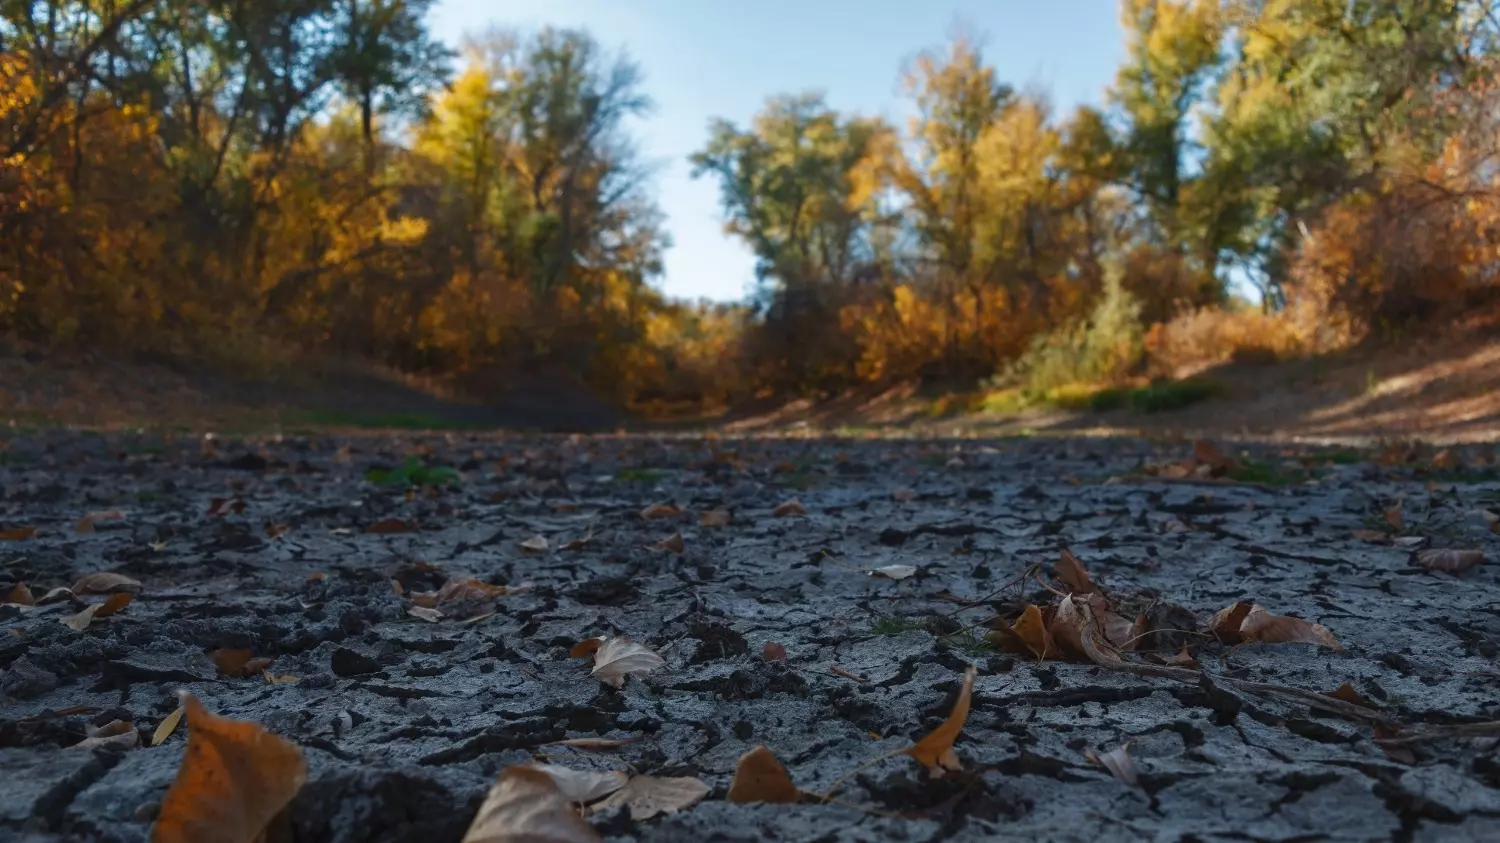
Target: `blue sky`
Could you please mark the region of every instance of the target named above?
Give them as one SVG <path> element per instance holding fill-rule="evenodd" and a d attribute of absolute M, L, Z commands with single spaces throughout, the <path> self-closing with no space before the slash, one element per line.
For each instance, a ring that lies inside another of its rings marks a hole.
<path fill-rule="evenodd" d="M 662 288 L 672 296 L 726 300 L 742 298 L 753 281 L 753 258 L 739 242 L 723 233 L 716 185 L 710 180 L 691 180 L 686 158 L 704 143 L 710 118 L 723 117 L 745 126 L 770 94 L 821 89 L 836 109 L 886 117 L 904 125 L 906 111 L 896 84 L 903 62 L 924 48 L 941 45 L 960 22 L 985 38 L 986 57 L 1014 87 L 1046 90 L 1060 113 L 1081 102 L 1099 102 L 1124 53 L 1116 0 L 658 0 L 440 0 L 431 20 L 436 35 L 455 45 L 466 32 L 480 32 L 492 24 L 527 29 L 548 25 L 585 27 L 608 48 L 623 48 L 644 68 L 646 92 L 655 100 L 655 111 L 635 128 L 644 154 L 658 166 L 656 189 L 675 246 L 668 252 Z"/>

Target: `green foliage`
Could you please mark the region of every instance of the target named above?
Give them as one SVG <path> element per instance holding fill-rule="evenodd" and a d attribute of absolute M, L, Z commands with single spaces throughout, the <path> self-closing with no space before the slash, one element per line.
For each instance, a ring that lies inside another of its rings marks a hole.
<path fill-rule="evenodd" d="M 1011 368 L 1010 379 L 1020 384 L 1024 394 L 1034 400 L 1044 400 L 1052 390 L 1081 383 L 1097 383 L 1122 377 L 1139 359 L 1143 350 L 1143 329 L 1139 318 L 1140 304 L 1120 283 L 1118 271 L 1107 272 L 1104 292 L 1088 319 L 1069 324 L 1035 339 L 1029 349 Z"/>
<path fill-rule="evenodd" d="M 1203 379 L 1189 379 L 1178 381 L 1163 381 L 1130 391 L 1127 400 L 1130 407 L 1138 412 L 1149 413 L 1164 412 L 1184 408 L 1209 399 L 1220 393 L 1220 387 L 1215 382 Z"/>
<path fill-rule="evenodd" d="M 461 478 L 458 471 L 448 466 L 428 466 L 415 457 L 409 457 L 400 468 L 386 470 L 372 469 L 366 473 L 366 480 L 381 485 L 390 485 L 406 487 L 434 487 L 459 482 Z"/>

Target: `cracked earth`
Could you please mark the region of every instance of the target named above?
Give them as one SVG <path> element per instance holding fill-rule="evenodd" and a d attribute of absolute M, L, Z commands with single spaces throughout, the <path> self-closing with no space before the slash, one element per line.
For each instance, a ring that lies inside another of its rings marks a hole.
<path fill-rule="evenodd" d="M 186 689 L 219 715 L 258 722 L 302 746 L 310 777 L 285 814 L 292 841 L 459 841 L 500 769 L 538 757 L 573 767 L 701 778 L 713 791 L 683 812 L 635 822 L 624 809 L 589 817 L 610 841 L 869 840 L 1435 841 L 1500 839 L 1500 752 L 1492 735 L 1381 743 L 1368 725 L 1293 701 L 1005 652 L 987 641 L 986 628 L 1054 598 L 1024 571 L 1072 549 L 1098 584 L 1149 609 L 1154 628 L 1187 628 L 1241 599 L 1326 625 L 1345 650 L 1301 644 L 1223 644 L 1184 632 L 1206 673 L 1327 693 L 1347 682 L 1391 719 L 1418 729 L 1500 720 L 1500 542 L 1483 511 L 1500 511 L 1500 474 L 1491 453 L 1457 449 L 1448 472 L 1312 450 L 1247 446 L 1266 483 L 1141 477 L 1141 467 L 1190 454 L 1191 444 L 1116 440 L 956 440 L 318 435 L 243 441 L 46 431 L 15 436 L 0 460 L 0 527 L 36 527 L 30 538 L 0 543 L 0 597 L 23 581 L 38 595 L 95 571 L 120 572 L 144 586 L 126 610 L 77 630 L 61 623 L 84 602 L 0 606 L 0 839 L 32 841 L 144 841 L 183 754 L 185 729 L 152 747 L 149 738 Z M 900 755 L 855 773 L 831 804 L 737 805 L 724 799 L 738 757 L 760 743 L 777 753 L 802 791 L 818 794 L 865 761 L 910 745 L 947 716 L 967 664 L 978 666 L 972 709 L 956 747 L 965 772 L 939 781 Z M 594 635 L 626 635 L 662 654 L 666 666 L 610 689 L 567 650 Z M 457 609 L 435 624 L 411 615 L 412 596 L 464 575 L 521 590 Z M 1417 547 L 1480 549 L 1488 561 L 1457 575 L 1426 570 L 1413 562 Z M 248 649 L 289 682 L 219 676 L 209 652 Z M 139 748 L 77 749 L 89 729 L 119 719 L 141 731 Z M 1119 782 L 1088 756 L 1127 743 L 1140 786 Z M 562 739 L 640 738 L 605 753 L 546 746 Z M 916 575 L 897 581 L 867 573 L 888 565 L 916 566 Z M 680 515 L 644 520 L 643 508 L 677 504 Z M 728 525 L 701 525 L 699 512 L 729 510 Z M 805 504 L 806 515 L 771 514 L 791 497 Z M 109 511 L 91 531 L 76 530 L 82 515 Z M 762 657 L 768 642 L 785 647 L 785 662 Z M 656 545 L 680 532 L 681 553 Z M 1143 664 L 1177 650 L 1130 655 Z M 1400 529 L 1383 514 L 1400 501 Z M 381 522 L 409 532 L 369 532 Z M 541 535 L 548 550 L 521 547 Z"/>

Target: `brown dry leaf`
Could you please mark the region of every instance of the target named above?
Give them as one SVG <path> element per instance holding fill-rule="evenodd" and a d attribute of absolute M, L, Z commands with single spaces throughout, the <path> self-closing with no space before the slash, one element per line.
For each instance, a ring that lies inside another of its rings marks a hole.
<path fill-rule="evenodd" d="M 407 609 L 407 615 L 432 623 L 436 623 L 440 621 L 445 617 L 442 612 L 434 608 L 415 605 Z"/>
<path fill-rule="evenodd" d="M 310 574 L 307 579 L 308 583 L 319 583 L 327 581 L 327 573 L 320 571 Z M 399 597 L 400 591 L 400 587 L 399 582 L 392 580 L 398 590 L 396 592 Z"/>
<path fill-rule="evenodd" d="M 727 794 L 728 801 L 741 804 L 754 803 L 787 804 L 799 802 L 801 794 L 784 767 L 767 747 L 759 745 L 740 757 Z"/>
<path fill-rule="evenodd" d="M 699 511 L 699 526 L 711 527 L 726 526 L 731 523 L 732 515 L 730 511 L 725 509 Z"/>
<path fill-rule="evenodd" d="M 1021 616 L 1015 621 L 1010 630 L 1038 660 L 1043 660 L 1055 654 L 1055 647 L 1040 608 L 1032 604 L 1027 604 Z"/>
<path fill-rule="evenodd" d="M 1248 601 L 1239 601 L 1234 604 L 1222 610 L 1214 615 L 1209 622 L 1209 631 L 1221 640 L 1230 644 L 1237 644 L 1244 640 L 1241 628 L 1244 620 L 1255 605 Z"/>
<path fill-rule="evenodd" d="M 547 743 L 542 746 L 564 746 L 579 749 L 612 749 L 638 742 L 645 736 L 637 735 L 626 738 L 584 738 L 566 739 Z"/>
<path fill-rule="evenodd" d="M 456 601 L 490 599 L 520 592 L 524 586 L 513 587 L 492 585 L 470 577 L 449 578 L 433 596 L 433 607 Z M 417 595 L 412 595 L 415 603 Z"/>
<path fill-rule="evenodd" d="M 297 745 L 268 732 L 258 724 L 219 717 L 209 712 L 191 695 L 183 694 L 188 730 L 187 748 L 176 777 L 164 799 L 150 839 L 152 843 L 203 843 L 210 841 L 248 843 L 259 836 L 275 816 L 289 804 L 307 778 L 307 766 Z"/>
<path fill-rule="evenodd" d="M 0 530 L 0 541 L 23 541 L 32 538 L 36 532 L 36 527 L 32 526 L 24 526 Z"/>
<path fill-rule="evenodd" d="M 681 508 L 672 504 L 654 504 L 643 509 L 640 513 L 640 517 L 645 520 L 650 520 L 666 518 L 674 518 L 680 516 L 682 512 Z"/>
<path fill-rule="evenodd" d="M 102 520 L 122 519 L 124 514 L 116 510 L 110 511 L 86 513 L 75 526 L 75 533 L 95 533 L 95 522 Z"/>
<path fill-rule="evenodd" d="M 1356 540 L 1373 543 L 1383 543 L 1387 538 L 1387 533 L 1381 531 L 1367 530 L 1355 530 L 1352 535 Z"/>
<path fill-rule="evenodd" d="M 373 523 L 365 528 L 365 533 L 387 535 L 414 532 L 417 528 L 413 522 L 397 518 L 388 518 Z"/>
<path fill-rule="evenodd" d="M 1445 448 L 1439 451 L 1432 459 L 1431 463 L 1432 467 L 1444 470 L 1448 470 L 1460 467 L 1460 461 L 1457 455 L 1450 449 Z"/>
<path fill-rule="evenodd" d="M 591 542 L 593 537 L 592 532 L 590 532 L 583 537 L 571 540 L 560 547 L 560 549 L 566 551 L 575 551 L 584 549 Z"/>
<path fill-rule="evenodd" d="M 1331 692 L 1323 692 L 1323 695 L 1359 706 L 1374 709 L 1379 707 L 1367 697 L 1357 691 L 1350 682 L 1345 681 L 1335 690 Z"/>
<path fill-rule="evenodd" d="M 1184 645 L 1179 653 L 1173 656 L 1163 659 L 1163 662 L 1168 665 L 1183 667 L 1194 667 L 1198 666 L 1198 661 L 1189 651 L 1187 645 Z"/>
<path fill-rule="evenodd" d="M 1392 506 L 1385 508 L 1382 512 L 1384 520 L 1393 531 L 1400 532 L 1404 529 L 1404 502 L 1398 502 Z"/>
<path fill-rule="evenodd" d="M 653 651 L 627 637 L 622 636 L 601 642 L 594 654 L 594 667 L 590 674 L 616 688 L 622 688 L 627 676 L 641 677 L 653 670 L 665 665 L 665 660 Z"/>
<path fill-rule="evenodd" d="M 641 821 L 663 814 L 674 813 L 694 805 L 710 792 L 709 786 L 699 779 L 691 777 L 666 777 L 634 776 L 625 786 L 592 808 L 594 812 L 605 811 L 623 805 L 628 807 L 632 821 Z"/>
<path fill-rule="evenodd" d="M 106 747 L 125 749 L 132 749 L 139 746 L 139 733 L 131 722 L 115 719 L 103 726 L 88 729 L 88 738 L 72 746 L 73 749 L 90 749 Z"/>
<path fill-rule="evenodd" d="M 891 497 L 894 501 L 901 502 L 907 502 L 913 499 L 915 494 L 912 489 L 904 487 L 898 487 L 892 491 Z"/>
<path fill-rule="evenodd" d="M 1479 550 L 1441 549 L 1430 549 L 1416 552 L 1416 562 L 1420 567 L 1430 570 L 1456 574 L 1485 561 L 1485 554 Z"/>
<path fill-rule="evenodd" d="M 782 644 L 774 642 L 767 642 L 763 648 L 763 660 L 767 662 L 782 661 L 786 661 L 788 655 L 786 649 Z"/>
<path fill-rule="evenodd" d="M 135 593 L 141 591 L 142 585 L 139 581 L 117 573 L 109 572 L 95 572 L 83 576 L 74 583 L 71 590 L 75 595 L 98 594 L 109 594 L 119 592 L 128 592 Z"/>
<path fill-rule="evenodd" d="M 280 675 L 271 673 L 269 670 L 262 670 L 262 675 L 266 683 L 271 685 L 290 684 L 299 681 L 299 677 L 290 675 Z"/>
<path fill-rule="evenodd" d="M 940 778 L 948 771 L 961 770 L 961 764 L 953 748 L 955 742 L 963 727 L 970 709 L 973 685 L 977 672 L 972 664 L 966 668 L 960 689 L 950 714 L 941 725 L 904 752 L 926 766 L 933 778 Z"/>
<path fill-rule="evenodd" d="M 1263 643 L 1310 643 L 1338 650 L 1344 649 L 1329 630 L 1321 625 L 1299 618 L 1271 614 L 1263 607 L 1256 605 L 1245 616 L 1239 631 L 1245 640 Z"/>
<path fill-rule="evenodd" d="M 1206 466 L 1212 474 L 1222 474 L 1233 470 L 1237 465 L 1236 461 L 1224 453 L 1212 442 L 1200 439 L 1195 442 L 1193 448 L 1193 459 L 1197 466 Z"/>
<path fill-rule="evenodd" d="M 679 531 L 666 538 L 659 541 L 652 545 L 650 549 L 661 551 L 666 551 L 679 554 L 685 552 L 685 543 Z"/>
<path fill-rule="evenodd" d="M 151 746 L 158 746 L 173 734 L 183 718 L 185 711 L 185 706 L 179 706 L 162 720 L 154 732 L 151 741 Z"/>
<path fill-rule="evenodd" d="M 577 770 L 563 766 L 530 761 L 525 767 L 543 772 L 552 778 L 565 798 L 571 802 L 585 804 L 595 801 L 618 790 L 626 784 L 629 778 L 627 773 L 619 771 L 595 771 Z"/>
<path fill-rule="evenodd" d="M 581 658 L 590 656 L 597 652 L 600 646 L 607 638 L 600 636 L 585 639 L 576 644 L 569 650 L 569 658 Z"/>
<path fill-rule="evenodd" d="M 1059 561 L 1054 567 L 1054 571 L 1058 578 L 1069 591 L 1074 594 L 1089 594 L 1097 591 L 1080 559 L 1065 547 L 1061 552 L 1061 557 Z"/>
<path fill-rule="evenodd" d="M 510 766 L 501 771 L 496 783 L 488 792 L 476 816 L 460 843 L 600 843 L 601 838 L 577 813 L 554 779 L 542 771 L 523 766 Z"/>
<path fill-rule="evenodd" d="M 248 649 L 221 648 L 208 653 L 221 677 L 241 678 L 256 675 L 272 663 L 273 659 L 262 657 L 252 657 L 252 651 Z"/>
<path fill-rule="evenodd" d="M 267 537 L 273 539 L 278 538 L 289 533 L 291 529 L 291 525 L 272 522 L 267 522 L 265 529 Z"/>
<path fill-rule="evenodd" d="M 537 535 L 518 544 L 520 548 L 529 552 L 544 552 L 548 550 L 550 546 L 547 539 L 541 535 Z"/>
<path fill-rule="evenodd" d="M 1500 533 L 1500 513 L 1489 510 L 1481 510 L 1481 516 L 1492 532 L 1496 533 Z"/>
<path fill-rule="evenodd" d="M 1134 765 L 1125 745 L 1121 745 L 1110 751 L 1101 755 L 1096 753 L 1091 750 L 1086 753 L 1088 760 L 1101 765 L 1116 779 L 1133 787 L 1140 787 L 1140 781 Z"/>
<path fill-rule="evenodd" d="M 793 498 L 775 507 L 771 513 L 773 517 L 803 516 L 807 514 L 807 509 L 798 499 Z"/>
<path fill-rule="evenodd" d="M 25 582 L 19 582 L 12 587 L 4 602 L 12 604 L 30 606 L 35 605 L 36 601 L 31 591 Z"/>

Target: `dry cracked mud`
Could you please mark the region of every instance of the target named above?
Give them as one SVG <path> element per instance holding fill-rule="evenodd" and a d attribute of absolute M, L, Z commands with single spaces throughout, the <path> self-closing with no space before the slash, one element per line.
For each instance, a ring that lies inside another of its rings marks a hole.
<path fill-rule="evenodd" d="M 1292 701 L 996 651 L 983 637 L 985 621 L 1052 598 L 1038 582 L 1017 576 L 1071 547 L 1100 585 L 1192 621 L 1244 599 L 1324 624 L 1346 649 L 1297 644 L 1220 645 L 1189 634 L 1206 673 L 1328 692 L 1346 682 L 1400 723 L 1433 726 L 1500 720 L 1500 540 L 1483 516 L 1500 508 L 1500 475 L 1490 454 L 1454 451 L 1447 472 L 1346 454 L 1249 446 L 1259 483 L 1213 483 L 1138 477 L 1142 465 L 1188 455 L 1191 445 L 1124 440 L 956 440 L 428 435 L 305 436 L 215 443 L 191 437 L 39 431 L 14 436 L 0 458 L 0 527 L 37 527 L 31 538 L 0 543 L 0 597 L 24 580 L 37 595 L 92 571 L 118 571 L 144 584 L 127 610 L 77 631 L 59 621 L 82 608 L 76 600 L 0 611 L 0 839 L 23 841 L 143 841 L 184 751 L 183 729 L 156 747 L 148 739 L 185 688 L 219 714 L 260 723 L 302 746 L 311 774 L 285 816 L 293 841 L 459 841 L 499 769 L 543 754 L 556 763 L 701 777 L 714 790 L 692 809 L 636 823 L 622 810 L 590 818 L 607 841 L 1269 840 L 1500 840 L 1500 754 L 1491 736 L 1380 744 L 1368 726 Z M 804 791 L 817 793 L 867 760 L 909 744 L 943 720 L 969 663 L 978 666 L 972 711 L 956 747 L 966 772 L 940 781 L 899 755 L 855 774 L 832 804 L 734 805 L 724 798 L 738 756 L 760 743 L 772 748 Z M 663 654 L 666 666 L 613 690 L 566 652 L 582 637 L 625 634 Z M 458 575 L 529 588 L 429 623 L 408 613 L 411 595 Z M 208 652 L 247 648 L 295 683 L 218 676 Z M 1482 549 L 1488 562 L 1457 575 L 1427 571 L 1412 561 L 1418 545 Z M 141 730 L 139 749 L 74 749 L 89 728 L 119 718 Z M 1119 782 L 1087 756 L 1128 741 L 1140 787 Z M 641 737 L 606 754 L 543 746 L 568 737 Z M 898 582 L 866 572 L 885 565 L 916 565 L 918 574 Z M 700 526 L 699 511 L 729 509 L 730 525 Z M 643 520 L 650 504 L 679 504 L 681 516 Z M 85 533 L 75 527 L 85 512 L 119 511 Z M 773 508 L 795 496 L 808 514 L 775 518 Z M 413 532 L 367 532 L 389 518 L 411 524 Z M 681 554 L 651 547 L 675 531 L 684 539 Z M 762 658 L 767 642 L 785 646 L 785 663 Z M 519 545 L 539 534 L 550 546 L 539 554 Z M 1400 531 L 1383 515 L 1401 501 Z"/>

